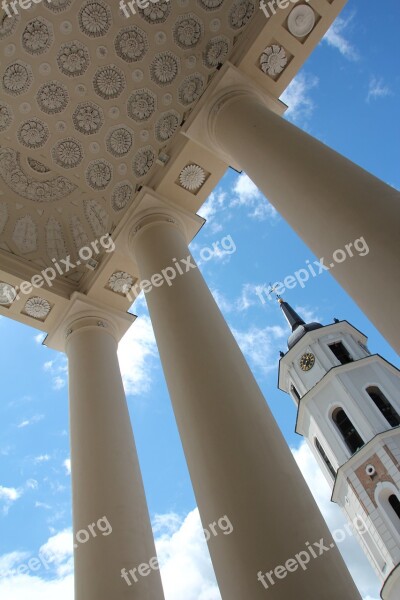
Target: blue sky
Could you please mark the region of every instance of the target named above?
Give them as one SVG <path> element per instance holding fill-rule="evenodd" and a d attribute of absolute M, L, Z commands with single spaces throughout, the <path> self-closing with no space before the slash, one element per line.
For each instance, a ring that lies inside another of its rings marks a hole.
<path fill-rule="evenodd" d="M 29 593 L 31 600 L 53 600 L 55 591 L 60 600 L 72 600 L 71 517 L 66 359 L 41 345 L 43 335 L 27 326 L 0 318 L 2 400 L 0 404 L 0 571 L 17 567 L 46 544 L 52 548 L 55 557 L 51 569 L 0 580 L 0 596 L 9 600 L 21 600 Z M 208 221 L 191 246 L 196 259 L 204 248 L 230 235 L 237 249 L 232 255 L 218 253 L 200 264 L 201 269 L 246 356 L 282 430 L 295 455 L 331 527 L 340 527 L 343 522 L 334 505 L 329 505 L 329 491 L 298 435 L 294 434 L 295 410 L 289 397 L 277 390 L 277 369 L 280 349 L 285 350 L 288 331 L 276 302 L 262 304 L 256 293 L 257 287 L 286 277 L 316 258 L 272 208 L 245 175 L 229 170 L 200 212 Z M 388 0 L 383 6 L 363 0 L 352 0 L 283 97 L 289 105 L 288 119 L 395 187 L 399 188 L 399 47 L 398 24 L 400 9 L 397 0 Z M 154 524 L 167 600 L 219 600 L 200 528 L 196 506 L 179 440 L 145 304 L 141 297 L 131 310 L 140 316 L 120 346 L 120 360 L 151 514 Z M 399 366 L 397 355 L 328 272 L 286 293 L 285 298 L 305 316 L 327 324 L 335 317 L 348 320 L 369 337 L 369 348 Z M 353 540 L 347 540 L 341 545 L 365 600 L 378 599 L 379 584 Z M 192 568 L 183 576 L 180 569 L 182 556 L 192 559 Z M 194 545 L 204 555 L 204 561 L 195 560 Z"/>

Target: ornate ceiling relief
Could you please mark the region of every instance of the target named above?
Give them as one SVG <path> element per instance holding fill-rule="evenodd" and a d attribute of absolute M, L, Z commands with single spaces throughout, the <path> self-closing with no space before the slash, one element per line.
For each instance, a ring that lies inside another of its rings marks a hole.
<path fill-rule="evenodd" d="M 35 251 L 37 246 L 37 226 L 30 215 L 25 215 L 25 216 L 17 220 L 12 236 L 12 240 L 18 248 L 21 254 L 27 254 Z"/>
<path fill-rule="evenodd" d="M 227 60 L 240 33 L 254 14 L 256 0 L 158 0 L 127 19 L 119 8 L 119 3 L 102 0 L 53 0 L 35 4 L 28 10 L 21 10 L 19 16 L 0 19 L 0 44 L 3 48 L 0 70 L 0 132 L 7 141 L 7 148 L 0 148 L 0 191 L 10 192 L 18 211 L 24 208 L 23 214 L 13 214 L 7 222 L 7 206 L 0 202 L 0 228 L 15 239 L 11 246 L 32 260 L 48 263 L 50 259 L 76 253 L 77 248 L 114 227 L 132 201 L 139 186 L 147 183 L 152 175 L 166 163 L 160 157 L 169 155 L 168 147 L 179 131 L 182 123 L 202 95 L 213 72 Z M 182 175 L 179 186 L 196 194 L 209 174 L 193 163 Z"/>
<path fill-rule="evenodd" d="M 47 254 L 50 259 L 64 259 L 68 254 L 64 238 L 62 226 L 59 220 L 52 216 L 47 222 L 45 227 L 46 237 L 46 242 Z"/>
<path fill-rule="evenodd" d="M 25 173 L 21 166 L 19 153 L 9 148 L 0 149 L 0 177 L 6 185 L 21 197 L 37 202 L 52 202 L 66 197 L 74 191 L 76 187 L 73 183 L 66 178 L 61 176 L 54 176 L 50 179 L 41 180 L 37 180 L 29 174 Z"/>
<path fill-rule="evenodd" d="M 40 297 L 32 297 L 27 300 L 24 307 L 24 313 L 33 318 L 40 321 L 44 321 L 50 312 L 51 311 L 51 307 L 50 303 L 46 300 Z"/>

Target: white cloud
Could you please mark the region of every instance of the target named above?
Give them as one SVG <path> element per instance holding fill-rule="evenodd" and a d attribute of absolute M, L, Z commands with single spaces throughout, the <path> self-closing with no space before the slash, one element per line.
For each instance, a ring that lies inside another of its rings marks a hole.
<path fill-rule="evenodd" d="M 389 87 L 384 82 L 382 78 L 378 79 L 375 77 L 371 77 L 369 84 L 368 94 L 366 99 L 368 103 L 369 102 L 378 98 L 388 97 L 392 93 Z"/>
<path fill-rule="evenodd" d="M 301 306 L 297 306 L 296 305 L 295 310 L 299 315 L 306 323 L 317 322 L 321 322 L 321 318 L 315 313 L 314 309 L 309 309 L 306 307 Z"/>
<path fill-rule="evenodd" d="M 44 415 L 35 415 L 30 418 L 22 421 L 16 426 L 19 428 L 24 428 L 36 423 L 37 423 L 44 419 Z"/>
<path fill-rule="evenodd" d="M 69 475 L 71 474 L 71 460 L 72 459 L 68 458 L 64 460 L 63 465 L 64 466 L 66 470 L 66 474 Z"/>
<path fill-rule="evenodd" d="M 216 289 L 212 289 L 211 291 L 214 298 L 221 312 L 226 313 L 231 312 L 234 306 L 233 305 L 220 291 Z"/>
<path fill-rule="evenodd" d="M 315 109 L 315 104 L 310 94 L 311 90 L 318 86 L 319 81 L 318 78 L 312 75 L 302 72 L 293 79 L 280 98 L 288 107 L 284 116 L 293 121 L 307 121 L 311 116 Z"/>
<path fill-rule="evenodd" d="M 200 520 L 198 511 L 196 508 L 183 519 L 174 514 L 158 516 L 155 521 L 156 541 L 156 546 L 161 568 L 161 573 L 166 600 L 221 600 Z"/>
<path fill-rule="evenodd" d="M 347 521 L 339 507 L 330 501 L 331 494 L 331 490 L 314 457 L 306 442 L 304 440 L 298 449 L 292 449 L 294 457 L 324 517 L 331 532 L 340 529 L 347 533 L 345 527 Z M 354 579 L 356 584 L 365 600 L 379 600 L 379 595 L 380 585 L 376 576 L 373 570 L 355 538 L 348 534 L 344 542 L 338 543 L 338 547 Z"/>
<path fill-rule="evenodd" d="M 37 464 L 45 462 L 47 462 L 50 460 L 50 456 L 47 454 L 43 454 L 45 455 L 40 455 L 34 458 L 34 462 Z"/>
<path fill-rule="evenodd" d="M 345 38 L 344 33 L 353 19 L 354 15 L 351 15 L 349 18 L 345 19 L 339 16 L 327 32 L 323 38 L 323 41 L 340 52 L 344 56 L 350 60 L 358 60 L 358 54 L 356 50 L 349 41 Z"/>
<path fill-rule="evenodd" d="M 155 366 L 155 359 L 158 355 L 152 325 L 149 317 L 146 315 L 137 318 L 135 322 L 122 339 L 119 345 L 118 352 L 118 356 L 126 393 L 129 395 L 139 395 L 149 390 L 151 386 L 151 376 Z"/>
<path fill-rule="evenodd" d="M 285 345 L 285 341 L 287 337 L 287 330 L 280 326 L 268 326 L 264 328 L 259 328 L 252 326 L 248 331 L 239 331 L 231 327 L 233 333 L 242 351 L 251 364 L 256 368 L 266 373 L 277 369 L 279 350 Z"/>
<path fill-rule="evenodd" d="M 43 369 L 47 372 L 52 376 L 53 389 L 57 391 L 65 387 L 67 383 L 68 369 L 67 358 L 63 355 L 59 355 L 56 359 L 47 361 L 43 364 Z"/>
<path fill-rule="evenodd" d="M 45 339 L 46 335 L 45 333 L 40 333 L 35 336 L 34 337 L 35 342 L 38 344 L 42 344 L 43 340 Z"/>
<path fill-rule="evenodd" d="M 207 228 L 212 234 L 222 230 L 222 225 L 218 222 L 216 218 L 220 213 L 223 210 L 226 199 L 226 194 L 220 190 L 216 189 L 218 190 L 213 191 L 198 211 L 198 215 L 205 219 L 207 222 Z"/>
<path fill-rule="evenodd" d="M 233 199 L 230 203 L 230 207 L 243 206 L 251 210 L 247 215 L 257 220 L 262 221 L 270 218 L 273 219 L 277 217 L 277 212 L 271 204 L 266 199 L 257 187 L 245 173 L 243 173 L 238 176 L 234 185 L 233 190 L 235 195 Z"/>
<path fill-rule="evenodd" d="M 22 490 L 16 488 L 10 487 L 5 487 L 0 485 L 0 502 L 2 506 L 2 511 L 5 516 L 8 512 L 12 504 L 19 499 L 22 495 Z"/>

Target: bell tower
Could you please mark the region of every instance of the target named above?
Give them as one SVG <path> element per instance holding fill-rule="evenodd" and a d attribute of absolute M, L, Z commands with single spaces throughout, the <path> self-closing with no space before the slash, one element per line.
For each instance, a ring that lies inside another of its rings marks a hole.
<path fill-rule="evenodd" d="M 400 371 L 381 356 L 368 351 L 366 336 L 348 322 L 335 319 L 334 323 L 324 326 L 318 323 L 305 323 L 289 304 L 278 297 L 281 308 L 292 330 L 288 340 L 288 351 L 281 355 L 279 367 L 279 388 L 291 396 L 297 407 L 296 432 L 305 437 L 332 490 L 332 500 L 342 508 L 349 520 L 354 523 L 356 519 L 364 524 L 363 528 L 356 528 L 355 534 L 383 585 L 381 593 L 383 600 L 398 600 L 400 596 Z"/>

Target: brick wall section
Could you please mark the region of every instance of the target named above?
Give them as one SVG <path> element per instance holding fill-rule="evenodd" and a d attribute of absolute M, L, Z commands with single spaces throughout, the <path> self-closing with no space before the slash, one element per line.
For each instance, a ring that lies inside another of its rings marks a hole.
<path fill-rule="evenodd" d="M 355 473 L 375 507 L 377 507 L 374 496 L 375 488 L 379 482 L 389 482 L 396 485 L 392 478 L 388 473 L 382 462 L 376 454 L 374 454 L 363 463 L 359 468 L 355 470 Z M 376 473 L 372 478 L 364 470 L 369 463 L 375 467 Z M 397 465 L 397 460 L 393 462 Z"/>

